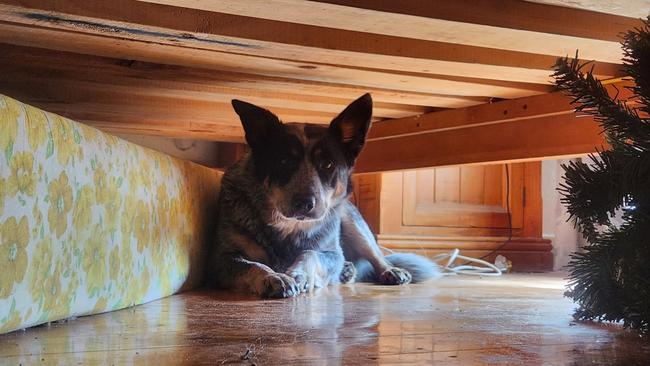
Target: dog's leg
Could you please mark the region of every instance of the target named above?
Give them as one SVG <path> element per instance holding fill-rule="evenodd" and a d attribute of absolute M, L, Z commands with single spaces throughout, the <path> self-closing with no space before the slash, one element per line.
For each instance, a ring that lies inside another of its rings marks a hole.
<path fill-rule="evenodd" d="M 412 278 L 410 273 L 403 269 L 391 265 L 385 258 L 374 238 L 374 237 L 367 224 L 355 206 L 347 202 L 342 214 L 341 239 L 341 243 L 347 260 L 355 261 L 364 259 L 371 263 L 379 283 L 387 285 L 397 285 L 409 283 Z"/>
<path fill-rule="evenodd" d="M 266 265 L 261 263 L 251 261 L 241 258 L 233 258 L 230 276 L 233 276 L 233 282 L 234 287 L 240 290 L 249 291 L 255 294 L 263 297 L 278 298 L 284 298 L 297 296 L 300 292 L 294 279 L 286 274 L 276 272 Z"/>
<path fill-rule="evenodd" d="M 339 276 L 343 267 L 344 258 L 341 251 L 326 251 L 304 250 L 289 268 L 286 273 L 295 280 L 300 290 L 306 292 L 310 292 L 317 288 L 321 288 L 326 286 L 331 282 L 338 282 Z"/>

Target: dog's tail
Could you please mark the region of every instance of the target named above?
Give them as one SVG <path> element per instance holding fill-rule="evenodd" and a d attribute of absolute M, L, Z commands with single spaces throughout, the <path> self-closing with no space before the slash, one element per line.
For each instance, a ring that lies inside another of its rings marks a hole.
<path fill-rule="evenodd" d="M 442 273 L 438 265 L 427 258 L 422 256 L 410 253 L 396 253 L 386 256 L 386 260 L 392 265 L 406 270 L 411 273 L 413 283 L 422 282 L 431 279 L 441 277 Z M 371 264 L 366 260 L 361 260 L 355 263 L 355 265 L 357 271 L 356 282 L 375 282 L 378 275 L 375 272 Z"/>

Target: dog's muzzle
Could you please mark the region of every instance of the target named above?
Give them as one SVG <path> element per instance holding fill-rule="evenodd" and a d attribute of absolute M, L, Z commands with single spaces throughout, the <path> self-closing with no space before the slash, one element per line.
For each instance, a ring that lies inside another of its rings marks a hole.
<path fill-rule="evenodd" d="M 306 195 L 304 196 L 298 196 L 294 197 L 292 202 L 293 214 L 294 218 L 301 220 L 309 219 L 314 218 L 314 209 L 316 205 L 316 197 L 312 195 Z"/>

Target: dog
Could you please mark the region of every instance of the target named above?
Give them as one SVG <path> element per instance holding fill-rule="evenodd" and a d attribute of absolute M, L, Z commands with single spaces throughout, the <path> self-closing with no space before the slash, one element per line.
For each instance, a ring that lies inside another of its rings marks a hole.
<path fill-rule="evenodd" d="M 213 286 L 253 293 L 262 297 L 287 298 L 335 283 L 349 283 L 355 281 L 371 281 L 386 285 L 399 285 L 426 280 L 437 275 L 436 265 L 427 259 L 413 254 L 395 254 L 384 257 L 368 226 L 357 209 L 348 199 L 352 186 L 351 177 L 355 161 L 364 145 L 371 121 L 372 101 L 370 94 L 365 94 L 353 102 L 326 126 L 302 123 L 282 123 L 278 117 L 268 110 L 240 100 L 232 100 L 232 105 L 242 123 L 249 152 L 224 173 L 217 209 L 216 242 L 211 251 L 208 268 L 210 281 Z"/>

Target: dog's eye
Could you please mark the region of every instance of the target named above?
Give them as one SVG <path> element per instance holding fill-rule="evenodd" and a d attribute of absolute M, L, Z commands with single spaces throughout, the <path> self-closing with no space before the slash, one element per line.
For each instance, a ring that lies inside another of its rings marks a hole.
<path fill-rule="evenodd" d="M 330 170 L 333 168 L 333 162 L 330 160 L 323 160 L 320 165 L 321 169 L 329 171 Z"/>
<path fill-rule="evenodd" d="M 287 166 L 289 164 L 289 160 L 288 158 L 284 158 L 280 160 L 280 164 L 284 166 Z"/>

